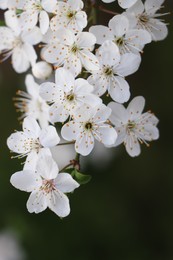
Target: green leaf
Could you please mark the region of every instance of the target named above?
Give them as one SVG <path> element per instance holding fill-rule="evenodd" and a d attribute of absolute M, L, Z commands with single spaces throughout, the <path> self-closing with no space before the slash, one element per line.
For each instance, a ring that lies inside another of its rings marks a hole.
<path fill-rule="evenodd" d="M 0 26 L 5 26 L 5 21 L 0 20 L 2 21 L 0 21 Z"/>
<path fill-rule="evenodd" d="M 71 174 L 74 178 L 79 184 L 86 184 L 91 180 L 92 176 L 90 175 L 85 175 L 79 172 L 75 169 Z"/>

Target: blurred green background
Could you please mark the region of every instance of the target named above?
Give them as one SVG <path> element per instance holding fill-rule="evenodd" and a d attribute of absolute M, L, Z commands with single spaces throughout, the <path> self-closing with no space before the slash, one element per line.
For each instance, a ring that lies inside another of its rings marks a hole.
<path fill-rule="evenodd" d="M 81 170 L 93 176 L 92 181 L 88 184 L 79 188 L 70 198 L 72 211 L 68 217 L 62 220 L 49 210 L 37 215 L 28 213 L 26 209 L 28 194 L 14 189 L 9 182 L 10 176 L 23 167 L 17 159 L 11 161 L 9 151 L 6 145 L 6 138 L 16 129 L 20 129 L 12 99 L 18 89 L 24 89 L 24 75 L 17 75 L 10 66 L 10 61 L 0 65 L 0 109 L 1 113 L 0 126 L 0 233 L 6 230 L 11 230 L 16 233 L 22 248 L 25 252 L 27 260 L 52 260 L 56 259 L 67 260 L 103 260 L 173 260 L 173 172 L 172 168 L 173 156 L 173 145 L 172 136 L 173 132 L 172 113 L 173 87 L 172 79 L 173 71 L 173 35 L 172 14 L 165 18 L 169 24 L 169 37 L 164 41 L 146 46 L 141 66 L 138 72 L 128 78 L 131 88 L 132 97 L 143 94 L 147 101 L 146 110 L 152 109 L 159 118 L 160 139 L 152 144 L 150 148 L 143 147 L 141 156 L 133 159 L 127 155 L 123 147 L 117 153 L 115 149 L 110 150 L 113 154 L 112 159 L 108 164 L 99 167 L 100 160 L 94 162 L 88 161 Z M 164 12 L 173 11 L 173 1 L 166 0 Z M 112 17 L 101 12 L 99 19 L 100 24 Z M 111 7 L 116 10 L 115 2 Z"/>

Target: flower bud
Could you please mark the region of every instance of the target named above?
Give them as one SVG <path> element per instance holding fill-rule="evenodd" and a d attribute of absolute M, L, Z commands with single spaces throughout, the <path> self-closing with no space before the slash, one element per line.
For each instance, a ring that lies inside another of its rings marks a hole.
<path fill-rule="evenodd" d="M 51 76 L 52 70 L 52 66 L 46 62 L 44 61 L 40 61 L 36 63 L 35 63 L 32 68 L 32 72 L 35 77 L 39 79 L 45 79 L 49 78 L 50 74 Z"/>

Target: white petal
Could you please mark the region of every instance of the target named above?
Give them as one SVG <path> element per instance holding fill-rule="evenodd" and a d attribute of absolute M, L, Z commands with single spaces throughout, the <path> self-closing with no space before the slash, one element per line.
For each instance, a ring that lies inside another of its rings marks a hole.
<path fill-rule="evenodd" d="M 142 14 L 144 11 L 145 10 L 144 5 L 141 0 L 138 0 L 133 6 L 126 10 L 126 12 L 135 14 L 136 15 Z"/>
<path fill-rule="evenodd" d="M 36 168 L 38 174 L 44 178 L 46 180 L 51 180 L 56 178 L 58 174 L 59 170 L 57 165 L 55 161 L 53 160 L 52 156 L 48 156 L 47 153 L 43 153 L 38 160 Z"/>
<path fill-rule="evenodd" d="M 121 77 L 117 76 L 115 76 L 111 78 L 111 82 L 110 87 L 108 90 L 108 91 L 110 95 L 113 100 L 119 103 L 123 103 L 128 101 L 130 97 L 130 94 L 129 85 L 125 79 Z"/>
<path fill-rule="evenodd" d="M 121 56 L 121 60 L 119 64 L 115 69 L 118 75 L 121 76 L 125 77 L 134 73 L 138 70 L 141 62 L 141 57 L 142 56 L 131 53 L 126 53 Z"/>
<path fill-rule="evenodd" d="M 29 116 L 25 118 L 23 122 L 23 131 L 30 136 L 34 138 L 38 138 L 40 133 L 40 129 L 41 130 L 36 120 L 32 117 Z"/>
<path fill-rule="evenodd" d="M 71 53 L 72 54 L 68 57 L 69 58 L 65 60 L 64 64 L 64 68 L 70 72 L 74 75 L 74 77 L 78 76 L 81 72 L 82 71 L 82 67 L 81 60 L 75 55 Z"/>
<path fill-rule="evenodd" d="M 48 0 L 42 0 L 41 3 L 42 7 L 48 12 L 53 13 L 54 10 L 57 2 L 56 0 L 50 0 L 52 1 Z"/>
<path fill-rule="evenodd" d="M 138 0 L 129 0 L 131 1 L 127 0 L 118 0 L 119 5 L 123 8 L 125 9 L 130 7 L 134 5 L 137 1 Z"/>
<path fill-rule="evenodd" d="M 99 48 L 98 52 L 98 56 L 100 56 L 101 64 L 105 65 L 106 66 L 111 66 L 109 67 L 116 65 L 120 62 L 120 56 L 119 49 L 116 44 L 111 41 L 108 41 L 104 42 L 102 46 Z"/>
<path fill-rule="evenodd" d="M 134 157 L 138 156 L 141 152 L 141 150 L 140 145 L 136 137 L 137 136 L 132 135 L 128 135 L 126 138 L 125 143 L 126 150 L 128 154 L 132 157 Z"/>
<path fill-rule="evenodd" d="M 70 214 L 70 209 L 69 200 L 67 196 L 65 195 L 60 191 L 53 191 L 50 195 L 49 204 L 50 205 L 48 205 L 51 210 L 60 217 L 65 217 Z"/>
<path fill-rule="evenodd" d="M 127 108 L 127 111 L 130 117 L 129 119 L 132 120 L 138 118 L 141 114 L 144 108 L 145 104 L 145 99 L 141 96 L 137 96 L 139 97 L 135 97 L 129 104 Z"/>
<path fill-rule="evenodd" d="M 74 86 L 75 79 L 74 78 L 73 74 L 71 73 L 67 70 L 63 68 L 60 68 L 56 70 L 55 75 L 55 81 L 57 85 L 62 87 L 63 88 L 67 87 L 67 86 L 71 87 Z"/>
<path fill-rule="evenodd" d="M 26 11 L 22 13 L 21 14 L 19 20 L 20 18 L 20 22 L 22 30 L 30 30 L 36 26 L 38 19 L 38 13 L 37 11 L 29 10 L 27 11 Z"/>
<path fill-rule="evenodd" d="M 23 31 L 21 36 L 23 41 L 28 43 L 32 45 L 35 45 L 41 42 L 42 38 L 42 35 L 40 30 L 36 25 L 35 27 L 28 31 Z"/>
<path fill-rule="evenodd" d="M 112 109 L 112 114 L 111 112 L 110 120 L 115 126 L 116 127 L 120 127 L 127 123 L 128 121 L 128 114 L 125 108 L 122 104 L 119 104 L 114 102 L 110 102 L 108 105 L 108 107 Z"/>
<path fill-rule="evenodd" d="M 80 125 L 79 123 L 78 125 L 78 123 L 74 121 L 71 121 L 67 123 L 62 127 L 61 132 L 61 134 L 64 139 L 69 141 L 76 140 L 77 135 L 79 134 L 81 130 Z"/>
<path fill-rule="evenodd" d="M 1 38 L 0 45 L 0 51 L 3 50 L 7 49 L 8 50 L 12 49 L 13 47 L 13 42 L 15 41 L 15 37 L 14 33 L 10 28 L 3 26 L 1 27 L 0 28 L 0 40 Z"/>
<path fill-rule="evenodd" d="M 102 72 L 99 71 L 99 72 L 92 75 L 87 79 L 90 84 L 94 86 L 94 90 L 93 93 L 99 96 L 101 96 L 106 92 L 108 87 L 110 83 L 109 78 L 104 76 L 103 76 Z"/>
<path fill-rule="evenodd" d="M 31 65 L 35 64 L 35 63 L 37 59 L 37 55 L 35 50 L 32 45 L 28 44 L 29 43 L 24 43 L 23 46 L 23 52 L 24 50 L 26 57 L 27 55 L 27 58 Z"/>
<path fill-rule="evenodd" d="M 60 141 L 60 139 L 57 132 L 55 127 L 53 126 L 49 126 L 41 130 L 39 137 L 40 143 L 41 143 L 43 147 L 52 147 L 57 145 Z"/>
<path fill-rule="evenodd" d="M 34 171 L 36 170 L 36 166 L 39 156 L 37 155 L 39 155 L 36 151 L 32 150 L 28 155 L 25 162 L 24 167 L 23 169 L 26 170 Z"/>
<path fill-rule="evenodd" d="M 56 179 L 55 180 L 55 185 L 57 189 L 64 193 L 67 193 L 72 192 L 77 188 L 80 186 L 71 176 L 70 174 L 66 173 L 59 173 Z"/>
<path fill-rule="evenodd" d="M 12 56 L 12 65 L 14 69 L 17 73 L 21 73 L 25 72 L 29 69 L 30 65 L 29 59 L 23 48 L 16 47 L 13 51 Z"/>
<path fill-rule="evenodd" d="M 166 25 L 162 22 L 158 21 L 158 19 L 150 19 L 149 24 L 150 29 L 149 33 L 151 34 L 153 40 L 156 41 L 164 40 L 168 35 L 168 29 Z"/>
<path fill-rule="evenodd" d="M 44 58 L 47 62 L 55 64 L 53 63 L 55 63 L 60 66 L 62 65 L 67 57 L 68 51 L 68 47 L 65 46 L 59 43 L 55 43 L 55 44 L 50 45 L 44 49 L 43 50 L 42 54 L 43 60 Z"/>
<path fill-rule="evenodd" d="M 47 13 L 48 12 L 42 11 L 41 11 L 39 15 L 39 21 L 40 27 L 42 34 L 44 34 L 48 31 L 49 25 L 49 17 Z"/>
<path fill-rule="evenodd" d="M 129 27 L 129 22 L 127 18 L 123 15 L 117 15 L 113 17 L 109 22 L 109 27 L 112 31 L 116 37 L 121 37 L 128 31 Z"/>
<path fill-rule="evenodd" d="M 97 140 L 105 145 L 114 145 L 116 141 L 117 137 L 117 133 L 115 129 L 111 126 L 104 124 L 105 125 L 101 125 L 96 131 L 97 135 L 95 135 L 95 137 Z"/>
<path fill-rule="evenodd" d="M 82 64 L 85 69 L 89 71 L 97 71 L 99 68 L 99 63 L 97 58 L 94 54 L 87 50 L 82 50 L 79 52 L 79 56 Z"/>
<path fill-rule="evenodd" d="M 76 152 L 82 154 L 80 155 L 86 156 L 93 150 L 94 146 L 94 139 L 93 135 L 89 132 L 86 132 L 82 135 L 77 137 L 79 138 L 76 140 L 75 147 Z"/>
<path fill-rule="evenodd" d="M 124 141 L 126 137 L 127 133 L 126 132 L 126 127 L 122 127 L 124 126 L 117 128 L 115 128 L 118 134 L 117 140 L 116 141 L 114 147 L 118 146 L 123 143 L 124 143 Z"/>
<path fill-rule="evenodd" d="M 89 32 L 93 33 L 96 36 L 97 44 L 102 44 L 107 40 L 108 40 L 112 41 L 114 38 L 114 36 L 110 29 L 108 27 L 100 25 L 95 25 L 97 26 L 92 26 L 89 30 Z"/>
<path fill-rule="evenodd" d="M 46 195 L 41 191 L 36 191 L 32 192 L 27 202 L 27 208 L 30 213 L 39 213 L 45 210 L 47 207 L 48 206 L 47 203 Z"/>
<path fill-rule="evenodd" d="M 40 96 L 45 100 L 50 102 L 61 101 L 63 99 L 64 95 L 64 94 L 61 88 L 58 87 L 55 83 L 51 82 L 45 82 L 40 85 Z"/>
<path fill-rule="evenodd" d="M 99 105 L 99 106 L 95 108 L 95 112 L 96 111 L 93 118 L 94 118 L 94 122 L 100 123 L 98 122 L 104 122 L 110 117 L 111 113 L 112 112 L 110 108 L 103 104 Z"/>
<path fill-rule="evenodd" d="M 25 170 L 23 171 L 17 172 L 11 176 L 11 177 L 10 181 L 13 186 L 18 189 L 23 191 L 30 192 L 31 192 L 37 189 L 41 186 L 42 182 L 41 178 L 35 174 L 35 172 L 27 170 Z"/>
<path fill-rule="evenodd" d="M 50 121 L 51 123 L 60 122 L 64 122 L 68 119 L 69 115 L 69 111 L 66 109 L 65 109 L 63 105 L 59 105 L 58 103 L 54 103 L 50 108 L 49 112 L 50 116 Z"/>
<path fill-rule="evenodd" d="M 7 140 L 7 144 L 10 150 L 16 153 L 21 154 L 25 154 L 31 151 L 30 147 L 25 145 L 26 141 L 30 142 L 30 139 L 27 133 L 21 132 L 17 132 L 12 134 L 11 134 Z"/>
<path fill-rule="evenodd" d="M 146 0 L 145 3 L 145 9 L 147 13 L 152 15 L 153 14 L 154 14 L 160 9 L 162 4 L 163 4 L 165 0 Z"/>
<path fill-rule="evenodd" d="M 81 32 L 77 34 L 76 41 L 78 47 L 81 48 L 89 48 L 93 46 L 94 44 L 95 46 L 96 41 L 96 37 L 94 36 L 95 35 L 89 32 Z"/>
<path fill-rule="evenodd" d="M 27 90 L 27 91 L 32 97 L 37 98 L 39 95 L 39 86 L 35 81 L 32 75 L 30 74 L 28 74 L 25 79 L 25 83 Z"/>
<path fill-rule="evenodd" d="M 12 29 L 15 33 L 17 35 L 19 35 L 21 30 L 19 24 L 19 22 L 14 10 L 9 10 L 5 12 L 4 15 L 6 25 Z"/>

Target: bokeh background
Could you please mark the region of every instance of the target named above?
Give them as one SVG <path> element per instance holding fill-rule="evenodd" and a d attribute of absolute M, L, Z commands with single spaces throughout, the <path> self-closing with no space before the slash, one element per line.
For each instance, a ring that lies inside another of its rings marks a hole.
<path fill-rule="evenodd" d="M 19 159 L 11 160 L 9 151 L 6 145 L 6 138 L 16 129 L 20 129 L 12 99 L 18 89 L 24 89 L 24 75 L 17 75 L 10 66 L 10 62 L 6 62 L 0 65 L 0 260 L 6 260 L 2 253 L 13 248 L 14 252 L 9 260 L 19 260 L 23 258 L 14 251 L 21 250 L 26 260 L 60 260 L 103 260 L 173 260 L 173 254 L 173 143 L 172 139 L 173 131 L 172 115 L 173 93 L 173 23 L 171 14 L 165 18 L 169 24 L 169 37 L 164 41 L 146 46 L 141 66 L 138 72 L 128 78 L 131 87 L 132 97 L 142 95 L 147 99 L 146 110 L 152 109 L 159 118 L 160 139 L 152 144 L 150 148 L 142 147 L 142 154 L 138 157 L 133 159 L 128 156 L 123 148 L 110 150 L 107 157 L 100 148 L 97 148 L 99 155 L 97 159 L 96 149 L 82 166 L 82 171 L 92 175 L 92 180 L 89 184 L 82 186 L 70 197 L 72 210 L 70 216 L 62 220 L 50 211 L 37 215 L 28 213 L 26 209 L 28 194 L 14 189 L 9 182 L 10 176 L 21 168 Z M 106 23 L 111 16 L 100 11 L 99 23 Z M 164 12 L 173 11 L 173 0 L 166 0 Z M 118 10 L 115 3 L 105 7 L 111 10 Z M 16 245 L 12 244 L 11 239 L 15 240 Z"/>

